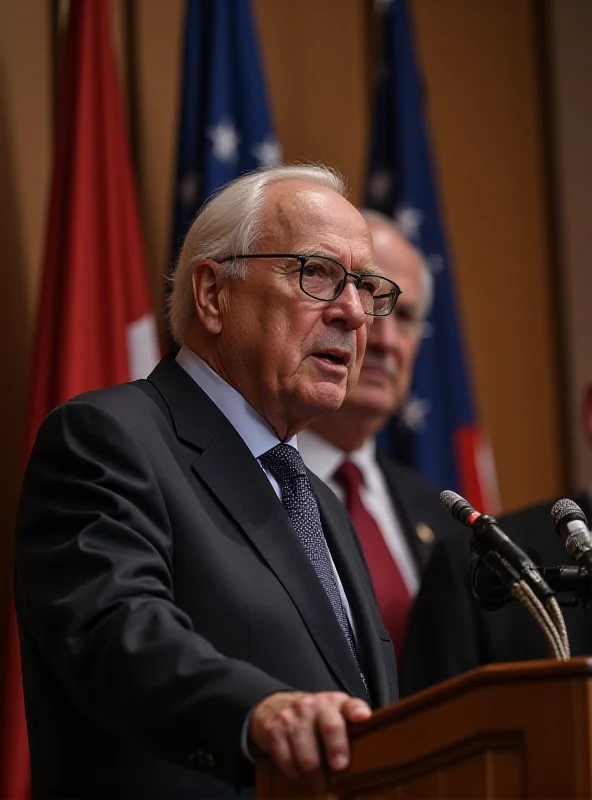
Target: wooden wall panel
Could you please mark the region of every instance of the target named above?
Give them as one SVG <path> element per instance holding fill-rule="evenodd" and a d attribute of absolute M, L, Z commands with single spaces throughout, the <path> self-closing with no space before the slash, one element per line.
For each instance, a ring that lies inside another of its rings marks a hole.
<path fill-rule="evenodd" d="M 312 160 L 331 164 L 341 170 L 347 177 L 352 188 L 352 202 L 361 203 L 366 163 L 366 150 L 370 109 L 368 4 L 363 0 L 299 0 L 254 0 L 278 135 L 283 145 L 286 160 Z"/>
<path fill-rule="evenodd" d="M 500 0 L 476 3 L 472 0 L 415 0 L 413 7 L 426 84 L 426 94 L 450 244 L 455 263 L 457 287 L 481 416 L 493 444 L 503 508 L 510 508 L 559 495 L 565 488 L 560 442 L 562 430 L 558 400 L 557 310 L 550 269 L 547 182 L 542 144 L 541 85 L 537 49 L 534 0 Z"/>
<path fill-rule="evenodd" d="M 562 443 L 565 448 L 570 447 L 573 484 L 589 490 L 592 486 L 592 444 L 584 435 L 580 412 L 582 390 L 592 379 L 592 331 L 590 311 L 592 307 L 592 226 L 589 221 L 592 204 L 592 48 L 589 43 L 592 30 L 592 3 L 587 0 L 549 0 L 548 38 L 554 111 L 551 132 L 554 156 L 556 200 L 559 217 L 559 262 L 556 272 L 563 305 L 557 310 L 563 320 L 566 348 L 560 388 L 566 393 L 569 421 L 569 436 Z"/>

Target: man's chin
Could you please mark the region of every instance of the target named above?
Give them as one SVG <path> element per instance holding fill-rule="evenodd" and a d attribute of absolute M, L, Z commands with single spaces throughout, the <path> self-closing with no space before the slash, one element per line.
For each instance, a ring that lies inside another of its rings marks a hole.
<path fill-rule="evenodd" d="M 346 383 L 321 382 L 311 387 L 302 394 L 301 399 L 302 405 L 310 409 L 311 413 L 317 416 L 336 411 L 341 407 L 346 400 L 347 396 L 347 388 Z"/>

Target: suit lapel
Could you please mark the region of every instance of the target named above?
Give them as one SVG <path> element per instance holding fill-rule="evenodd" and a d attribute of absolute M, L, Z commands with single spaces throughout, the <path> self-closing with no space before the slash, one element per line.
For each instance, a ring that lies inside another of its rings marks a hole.
<path fill-rule="evenodd" d="M 408 499 L 413 496 L 412 487 L 407 487 L 404 472 L 397 473 L 395 464 L 386 460 L 382 454 L 377 452 L 377 462 L 385 477 L 395 509 L 401 523 L 402 529 L 419 573 L 423 572 L 433 548 L 434 533 L 423 519 L 418 511 Z"/>
<path fill-rule="evenodd" d="M 326 538 L 355 620 L 356 633 L 359 649 L 363 659 L 366 678 L 369 684 L 373 702 L 376 707 L 387 705 L 390 701 L 389 686 L 380 637 L 377 632 L 378 628 L 377 611 L 374 615 L 371 610 L 376 607 L 369 585 L 365 585 L 361 577 L 365 568 L 361 560 L 361 555 L 349 540 L 348 532 L 344 530 L 344 519 L 338 520 L 329 506 L 316 491 Z"/>
<path fill-rule="evenodd" d="M 184 370 L 171 359 L 164 359 L 148 379 L 156 386 L 168 405 L 178 437 L 201 450 L 191 466 L 195 474 L 210 490 L 243 531 L 290 596 L 318 649 L 338 682 L 351 694 L 362 695 L 364 689 L 355 661 L 325 592 L 290 522 L 286 511 L 257 461 L 235 429 L 215 405 Z"/>
<path fill-rule="evenodd" d="M 239 525 L 287 591 L 298 610 L 311 636 L 340 683 L 350 692 L 358 694 L 364 690 L 354 659 L 325 592 L 320 583 L 312 565 L 300 543 L 281 502 L 273 490 L 266 476 L 232 426 L 228 424 L 220 429 L 214 440 L 195 462 L 193 468 Z M 228 467 L 230 460 L 234 468 L 230 474 Z"/>

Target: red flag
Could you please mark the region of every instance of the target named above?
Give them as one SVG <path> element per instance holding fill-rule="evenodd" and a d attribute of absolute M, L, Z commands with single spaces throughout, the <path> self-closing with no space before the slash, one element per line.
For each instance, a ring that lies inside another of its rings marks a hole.
<path fill-rule="evenodd" d="M 56 146 L 44 264 L 30 390 L 30 403 L 25 453 L 29 453 L 41 421 L 51 409 L 80 392 L 146 376 L 158 360 L 159 348 L 154 318 L 151 311 L 131 159 L 115 61 L 111 45 L 107 2 L 96 0 L 75 0 L 71 7 L 59 93 Z M 17 800 L 28 795 L 28 756 L 16 628 L 11 614 L 8 648 L 8 664 L 0 761 L 0 797 Z"/>

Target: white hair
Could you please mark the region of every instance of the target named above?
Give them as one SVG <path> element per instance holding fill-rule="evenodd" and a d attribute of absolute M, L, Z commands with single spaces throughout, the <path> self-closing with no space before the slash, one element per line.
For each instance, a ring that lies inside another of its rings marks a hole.
<path fill-rule="evenodd" d="M 427 261 L 423 255 L 403 232 L 399 225 L 390 217 L 377 210 L 363 208 L 359 211 L 367 222 L 374 222 L 381 223 L 390 228 L 413 247 L 418 257 L 421 267 L 420 275 L 422 286 L 421 316 L 424 320 L 431 308 L 434 296 L 434 280 L 432 272 Z"/>
<path fill-rule="evenodd" d="M 194 263 L 204 259 L 219 259 L 235 254 L 248 254 L 259 238 L 264 234 L 262 212 L 268 187 L 278 182 L 296 180 L 330 188 L 345 198 L 348 193 L 346 182 L 337 170 L 321 164 L 289 164 L 261 168 L 237 178 L 224 186 L 204 204 L 195 217 L 185 237 L 171 281 L 172 289 L 168 303 L 168 317 L 171 334 L 176 342 L 181 343 L 195 314 L 192 279 Z M 230 261 L 220 265 L 221 273 L 232 278 L 245 278 L 247 266 L 246 259 Z"/>

